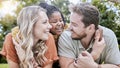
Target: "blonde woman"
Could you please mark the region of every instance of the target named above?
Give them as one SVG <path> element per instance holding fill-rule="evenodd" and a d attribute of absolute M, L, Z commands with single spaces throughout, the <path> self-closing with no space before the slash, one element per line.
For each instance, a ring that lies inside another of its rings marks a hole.
<path fill-rule="evenodd" d="M 49 33 L 51 26 L 48 21 L 48 16 L 47 18 L 46 12 L 45 10 L 38 6 L 29 6 L 24 8 L 23 8 L 19 14 L 17 21 L 18 27 L 14 28 L 11 33 L 7 34 L 7 37 L 6 35 L 2 51 L 0 53 L 1 54 L 6 57 L 8 63 L 10 68 L 52 68 L 52 62 L 58 59 L 57 53 L 53 36 Z"/>

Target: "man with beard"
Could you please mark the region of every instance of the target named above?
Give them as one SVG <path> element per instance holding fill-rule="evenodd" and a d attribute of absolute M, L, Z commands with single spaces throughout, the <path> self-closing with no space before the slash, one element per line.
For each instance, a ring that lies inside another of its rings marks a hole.
<path fill-rule="evenodd" d="M 70 19 L 70 30 L 64 31 L 60 37 L 59 40 L 58 45 L 58 52 L 60 59 L 59 58 L 60 62 L 61 68 L 120 68 L 120 54 L 118 46 L 118 43 L 115 35 L 113 31 L 107 28 L 98 25 L 99 23 L 100 16 L 98 9 L 94 6 L 88 3 L 80 3 L 75 5 L 70 8 L 71 12 Z M 103 35 L 101 39 L 100 40 L 100 35 L 98 29 L 99 28 L 103 30 Z M 104 61 L 104 65 L 103 63 Z M 94 58 L 95 57 L 97 58 Z"/>

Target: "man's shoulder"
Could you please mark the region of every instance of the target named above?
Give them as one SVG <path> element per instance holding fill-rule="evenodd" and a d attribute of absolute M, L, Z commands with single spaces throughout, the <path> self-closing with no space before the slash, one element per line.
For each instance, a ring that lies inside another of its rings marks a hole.
<path fill-rule="evenodd" d="M 113 46 L 117 45 L 117 39 L 115 34 L 111 29 L 104 27 L 102 27 L 103 31 L 103 36 L 107 45 L 108 46 L 112 46 L 113 43 L 114 45 Z"/>
<path fill-rule="evenodd" d="M 73 40 L 71 36 L 71 34 L 70 30 L 66 30 L 60 35 L 59 40 L 65 40 L 63 41 L 61 42 L 72 42 Z"/>
<path fill-rule="evenodd" d="M 59 36 L 65 38 L 66 39 L 71 38 L 71 34 L 70 30 L 67 30 L 63 31 L 63 33 Z"/>
<path fill-rule="evenodd" d="M 103 29 L 103 36 L 108 38 L 112 38 L 115 37 L 115 33 L 110 29 L 106 27 L 102 26 L 99 27 Z"/>
<path fill-rule="evenodd" d="M 70 34 L 71 34 L 71 31 L 69 30 L 64 30 L 63 33 Z"/>

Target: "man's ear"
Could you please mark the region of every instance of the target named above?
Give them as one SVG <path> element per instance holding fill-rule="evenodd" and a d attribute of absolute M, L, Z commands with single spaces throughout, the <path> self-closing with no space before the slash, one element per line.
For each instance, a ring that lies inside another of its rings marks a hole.
<path fill-rule="evenodd" d="M 99 27 L 98 28 L 95 33 L 95 38 L 99 37 L 99 41 L 101 41 L 103 36 L 103 29 Z"/>
<path fill-rule="evenodd" d="M 95 29 L 95 25 L 94 24 L 90 24 L 88 27 L 88 29 L 94 31 Z"/>
<path fill-rule="evenodd" d="M 89 24 L 91 25 L 87 26 L 86 31 L 86 33 L 90 34 L 94 34 L 95 32 L 95 25 L 93 24 Z"/>

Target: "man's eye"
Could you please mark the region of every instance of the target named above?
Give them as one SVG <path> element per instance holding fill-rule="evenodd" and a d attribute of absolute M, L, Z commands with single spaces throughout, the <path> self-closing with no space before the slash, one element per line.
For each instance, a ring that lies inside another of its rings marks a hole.
<path fill-rule="evenodd" d="M 77 26 L 77 24 L 73 24 L 73 26 Z"/>

